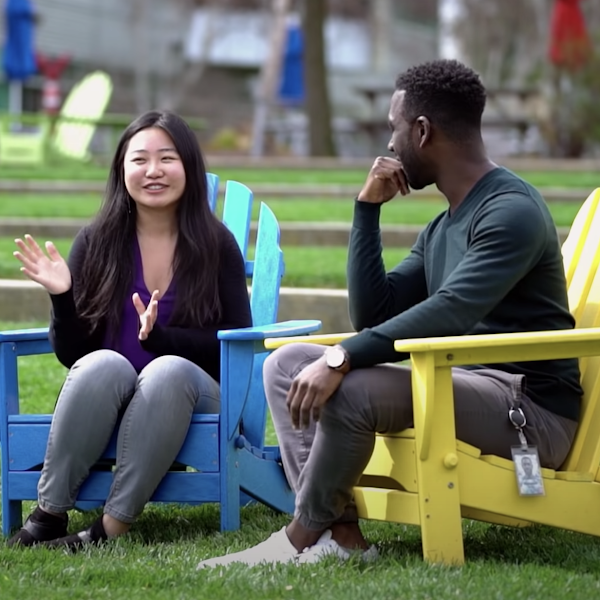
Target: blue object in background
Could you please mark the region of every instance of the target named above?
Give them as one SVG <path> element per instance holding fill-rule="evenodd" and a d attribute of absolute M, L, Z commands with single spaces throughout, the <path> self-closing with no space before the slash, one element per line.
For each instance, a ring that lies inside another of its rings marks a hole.
<path fill-rule="evenodd" d="M 302 29 L 299 23 L 293 23 L 288 26 L 286 44 L 282 64 L 281 76 L 278 94 L 278 99 L 280 103 L 288 105 L 298 105 L 303 103 L 304 99 L 304 83 L 303 62 L 304 42 Z"/>
<path fill-rule="evenodd" d="M 3 52 L 3 68 L 7 80 L 11 81 L 16 80 L 21 82 L 37 72 L 33 40 L 34 26 L 34 10 L 29 0 L 6 0 L 5 9 L 5 17 L 6 39 Z"/>

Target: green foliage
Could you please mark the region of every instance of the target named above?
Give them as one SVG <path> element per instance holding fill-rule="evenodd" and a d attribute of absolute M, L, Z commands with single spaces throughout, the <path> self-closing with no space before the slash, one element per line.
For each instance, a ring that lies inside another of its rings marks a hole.
<path fill-rule="evenodd" d="M 549 101 L 549 117 L 542 125 L 541 130 L 549 144 L 551 156 L 574 158 L 581 156 L 585 152 L 594 149 L 600 141 L 600 104 L 597 100 L 600 96 L 600 36 L 597 35 L 593 47 L 593 51 L 588 62 L 575 71 L 559 68 L 552 70 L 552 91 Z"/>

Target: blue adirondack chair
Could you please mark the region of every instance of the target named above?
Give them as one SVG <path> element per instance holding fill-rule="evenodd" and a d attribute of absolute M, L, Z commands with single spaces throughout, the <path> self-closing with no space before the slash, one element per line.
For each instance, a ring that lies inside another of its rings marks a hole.
<path fill-rule="evenodd" d="M 259 216 L 254 261 L 246 260 L 246 273 L 251 282 L 251 301 L 253 327 L 219 332 L 221 343 L 221 413 L 217 415 L 194 415 L 186 440 L 176 460 L 173 470 L 168 472 L 151 500 L 157 502 L 197 504 L 207 502 L 219 502 L 221 510 L 221 530 L 238 529 L 240 522 L 240 502 L 251 498 L 283 512 L 292 512 L 294 498 L 281 468 L 278 447 L 265 447 L 266 405 L 262 383 L 262 365 L 267 354 L 263 345 L 263 339 L 314 332 L 321 327 L 320 321 L 290 321 L 276 324 L 280 283 L 284 267 L 279 241 L 279 226 L 271 210 L 262 202 Z M 0 429 L 2 504 L 2 531 L 5 536 L 22 524 L 22 501 L 37 499 L 37 486 L 44 457 L 52 415 L 19 414 L 18 357 L 52 352 L 48 339 L 48 329 L 43 329 L 0 332 Z M 244 256 L 247 255 L 253 194 L 245 185 L 230 181 L 226 187 L 223 221 L 234 235 Z M 93 469 L 78 495 L 78 507 L 85 508 L 101 505 L 107 496 L 112 478 L 111 471 Z M 209 201 L 215 209 L 218 189 L 218 177 L 209 174 Z M 107 461 L 115 459 L 116 437 L 114 435 L 102 458 Z M 192 469 L 181 470 L 182 465 Z"/>

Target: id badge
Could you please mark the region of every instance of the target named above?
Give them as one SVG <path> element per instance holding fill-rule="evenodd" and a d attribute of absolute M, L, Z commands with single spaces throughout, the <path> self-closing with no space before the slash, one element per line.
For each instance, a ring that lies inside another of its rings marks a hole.
<path fill-rule="evenodd" d="M 519 494 L 522 496 L 544 496 L 545 493 L 539 458 L 536 446 L 531 446 L 515 446 L 511 447 L 512 458 L 515 465 L 515 470 Z"/>

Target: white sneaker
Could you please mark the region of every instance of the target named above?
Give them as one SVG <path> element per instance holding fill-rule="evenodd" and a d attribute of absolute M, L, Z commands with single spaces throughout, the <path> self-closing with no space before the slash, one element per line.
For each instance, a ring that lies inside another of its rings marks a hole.
<path fill-rule="evenodd" d="M 291 543 L 286 533 L 286 529 L 285 527 L 274 533 L 266 540 L 260 543 L 255 546 L 242 551 L 202 561 L 198 564 L 197 569 L 210 568 L 220 566 L 228 566 L 235 563 L 244 564 L 248 566 L 254 566 L 264 564 L 281 564 L 294 562 L 298 555 L 298 551 Z"/>
<path fill-rule="evenodd" d="M 333 539 L 331 530 L 326 530 L 314 545 L 304 549 L 298 556 L 296 560 L 297 564 L 312 564 L 317 563 L 329 556 L 335 556 L 344 562 L 353 556 L 359 554 L 361 560 L 368 562 L 376 560 L 379 556 L 378 552 L 375 546 L 371 546 L 368 550 L 362 551 L 350 550 L 341 546 Z"/>

